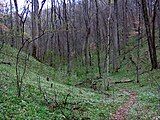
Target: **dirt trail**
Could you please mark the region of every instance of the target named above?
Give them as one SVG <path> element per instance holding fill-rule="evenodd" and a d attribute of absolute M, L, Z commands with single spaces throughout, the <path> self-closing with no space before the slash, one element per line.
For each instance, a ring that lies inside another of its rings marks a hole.
<path fill-rule="evenodd" d="M 131 107 L 135 104 L 137 95 L 136 92 L 130 92 L 127 90 L 123 91 L 129 93 L 129 99 L 119 108 L 118 109 L 112 117 L 111 120 L 126 120 L 126 117 Z"/>

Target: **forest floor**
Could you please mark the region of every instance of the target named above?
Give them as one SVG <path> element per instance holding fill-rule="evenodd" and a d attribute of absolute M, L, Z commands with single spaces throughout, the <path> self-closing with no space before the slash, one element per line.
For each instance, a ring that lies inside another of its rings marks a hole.
<path fill-rule="evenodd" d="M 18 98 L 16 95 L 17 91 L 16 86 L 16 78 L 15 67 L 17 50 L 6 45 L 5 45 L 0 52 L 0 119 L 4 120 L 15 119 L 21 120 L 22 119 L 55 120 L 64 120 L 68 119 L 71 120 L 102 120 L 117 119 L 121 120 L 125 119 L 130 120 L 156 120 L 160 115 L 158 106 L 160 97 L 159 95 L 160 91 L 159 85 L 160 83 L 160 70 L 156 70 L 145 72 L 140 75 L 140 83 L 138 84 L 136 83 L 135 66 L 131 64 L 128 59 L 122 62 L 122 67 L 118 73 L 113 73 L 106 77 L 103 73 L 103 78 L 97 80 L 95 75 L 97 74 L 96 67 L 90 70 L 91 71 L 87 77 L 84 74 L 86 69 L 75 68 L 73 73 L 69 76 L 65 73 L 66 69 L 55 69 L 47 65 L 41 63 L 31 57 L 28 59 L 25 75 L 23 78 L 22 97 Z M 24 67 L 26 54 L 22 53 L 21 52 L 19 64 L 18 68 L 20 77 L 23 73 Z M 134 81 L 129 83 L 115 84 L 109 84 L 109 90 L 103 92 L 103 83 L 104 79 L 107 82 L 112 83 L 127 80 L 132 80 Z M 143 58 L 145 53 L 141 53 L 141 60 L 143 63 L 141 66 L 141 71 L 147 71 L 150 66 L 148 66 L 148 60 Z M 131 53 L 135 61 L 136 50 Z M 96 84 L 96 89 L 91 88 L 91 84 Z M 75 85 L 79 83 L 83 83 L 83 81 L 88 81 L 78 86 Z M 145 52 L 147 48 L 143 47 L 141 51 Z M 157 55 L 160 55 L 160 50 L 157 51 Z"/>
<path fill-rule="evenodd" d="M 118 108 L 118 111 L 117 109 L 114 115 L 113 115 L 111 119 L 114 120 L 125 120 L 128 113 L 131 108 L 135 103 L 136 101 L 137 93 L 133 91 L 129 92 L 131 91 L 125 90 L 122 92 L 127 92 L 129 95 L 129 99 L 124 103 L 126 104 L 124 104 Z"/>

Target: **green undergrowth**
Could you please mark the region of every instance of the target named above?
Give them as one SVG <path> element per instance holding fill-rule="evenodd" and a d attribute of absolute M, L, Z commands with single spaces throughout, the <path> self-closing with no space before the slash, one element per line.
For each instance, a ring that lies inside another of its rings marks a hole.
<path fill-rule="evenodd" d="M 130 52 L 124 55 L 128 57 L 126 57 L 125 60 L 123 60 L 121 68 L 118 73 L 112 73 L 110 74 L 110 78 L 112 81 L 129 80 L 133 80 L 133 82 L 114 85 L 114 90 L 117 89 L 117 90 L 122 89 L 126 89 L 128 90 L 137 92 L 137 100 L 133 107 L 130 110 L 127 117 L 128 120 L 138 120 L 136 119 L 144 120 L 159 119 L 160 117 L 160 111 L 159 113 L 160 107 L 160 101 L 159 103 L 160 97 L 160 69 L 154 70 L 151 71 L 151 67 L 149 59 L 149 54 L 147 44 L 145 41 L 142 41 L 142 45 L 140 47 L 140 52 L 139 75 L 139 83 L 136 83 L 137 79 L 136 71 L 136 67 L 129 59 L 130 55 L 135 63 L 137 63 L 137 50 L 136 48 L 130 51 Z M 159 62 L 160 60 L 160 50 L 158 46 L 157 48 L 157 58 Z M 129 43 L 131 44 L 128 47 L 128 49 L 133 48 L 133 43 Z"/>
<path fill-rule="evenodd" d="M 9 63 L 12 65 L 6 64 L 0 64 L 0 119 L 17 119 L 15 120 L 22 119 L 46 119 L 50 120 L 51 119 L 55 120 L 72 119 L 89 119 L 94 120 L 109 119 L 109 118 L 121 104 L 123 104 L 127 97 L 127 96 L 117 91 L 113 96 L 111 92 L 107 94 L 101 94 L 88 88 L 77 88 L 68 84 L 68 83 L 63 82 L 69 80 L 66 73 L 56 74 L 61 71 L 56 71 L 52 68 L 37 61 L 33 58 L 31 56 L 27 62 L 27 67 L 25 75 L 23 79 L 22 92 L 22 97 L 20 98 L 17 97 L 16 80 L 16 73 L 15 69 L 16 57 L 17 50 L 8 46 L 4 46 L 0 54 L 0 61 L 3 62 Z M 20 75 L 23 73 L 26 54 L 22 53 L 20 56 L 20 62 L 18 68 Z M 58 105 L 52 108 L 50 105 L 55 104 L 55 100 L 57 101 Z M 62 104 L 63 102 L 67 102 L 64 105 Z M 74 75 L 72 75 L 72 79 L 74 79 Z M 49 77 L 49 81 L 47 81 L 47 77 Z M 59 80 L 54 80 L 57 78 Z M 62 80 L 59 82 L 57 81 Z M 75 80 L 76 82 L 76 77 Z M 52 88 L 51 86 L 52 83 Z M 46 101 L 47 98 L 47 103 Z"/>
<path fill-rule="evenodd" d="M 150 65 L 147 44 L 144 39 L 140 48 L 140 71 L 139 69 L 140 75 L 139 79 L 140 83 L 136 83 L 136 66 L 131 62 L 130 57 L 137 64 L 137 48 L 133 46 L 136 45 L 136 39 L 132 37 L 132 40 L 128 44 L 121 52 L 120 60 L 121 66 L 118 72 L 114 73 L 110 72 L 108 76 L 105 72 L 101 79 L 97 79 L 98 77 L 98 72 L 96 59 L 97 59 L 95 54 L 92 55 L 92 65 L 89 69 L 89 73 L 86 75 L 84 64 L 81 60 L 77 61 L 73 61 L 72 71 L 70 76 L 67 75 L 66 71 L 66 65 L 59 66 L 59 64 L 54 63 L 55 66 L 51 67 L 49 65 L 40 63 L 37 60 L 30 56 L 27 62 L 27 67 L 25 75 L 23 79 L 22 95 L 21 99 L 16 97 L 16 75 L 15 70 L 16 56 L 17 50 L 6 45 L 3 48 L 0 52 L 0 61 L 7 62 L 11 63 L 11 66 L 6 64 L 0 64 L 0 119 L 50 119 L 56 120 L 71 119 L 79 119 L 84 120 L 88 119 L 95 120 L 108 120 L 117 109 L 119 107 L 129 98 L 128 94 L 122 92 L 122 90 L 126 90 L 133 91 L 137 92 L 137 100 L 133 107 L 130 110 L 127 117 L 128 120 L 138 120 L 136 119 L 149 120 L 158 117 L 158 108 L 160 96 L 159 97 L 160 88 L 158 88 L 160 84 L 160 70 L 156 70 L 150 71 L 151 66 Z M 107 83 L 112 83 L 118 81 L 122 81 L 125 80 L 134 80 L 130 83 L 112 84 L 108 84 L 110 90 L 104 91 L 104 81 Z M 27 55 L 22 52 L 20 56 L 19 71 L 22 76 L 24 66 L 24 59 Z M 59 103 L 64 103 L 66 96 L 67 98 L 67 103 L 51 109 L 50 105 L 55 102 L 55 100 Z M 91 85 L 95 82 L 96 84 L 97 90 L 91 89 Z M 158 47 L 157 49 L 158 61 L 160 61 L 160 51 Z M 42 93 L 44 93 L 49 103 L 47 104 Z M 84 83 L 82 85 L 78 86 L 75 85 L 80 83 Z M 42 92 L 41 92 L 39 88 L 39 84 L 41 86 Z M 104 59 L 104 55 L 100 56 Z M 55 58 L 56 63 L 58 58 Z M 49 81 L 46 80 L 49 78 Z M 68 118 L 64 117 L 67 116 Z"/>

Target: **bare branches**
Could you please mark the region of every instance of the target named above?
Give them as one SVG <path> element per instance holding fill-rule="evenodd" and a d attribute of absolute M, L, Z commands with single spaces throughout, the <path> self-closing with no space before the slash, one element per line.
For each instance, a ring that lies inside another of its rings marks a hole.
<path fill-rule="evenodd" d="M 47 0 L 43 0 L 41 3 L 41 7 L 39 11 L 38 16 L 40 16 L 44 5 L 46 1 Z"/>

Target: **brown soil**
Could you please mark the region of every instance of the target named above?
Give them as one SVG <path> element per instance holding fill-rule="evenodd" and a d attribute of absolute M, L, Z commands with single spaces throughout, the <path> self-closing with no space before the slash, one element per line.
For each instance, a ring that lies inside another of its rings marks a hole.
<path fill-rule="evenodd" d="M 124 91 L 129 93 L 129 97 L 128 101 L 127 101 L 119 108 L 117 110 L 113 116 L 112 116 L 111 120 L 126 120 L 126 117 L 131 107 L 135 104 L 137 95 L 136 92 L 130 92 L 127 90 Z"/>

